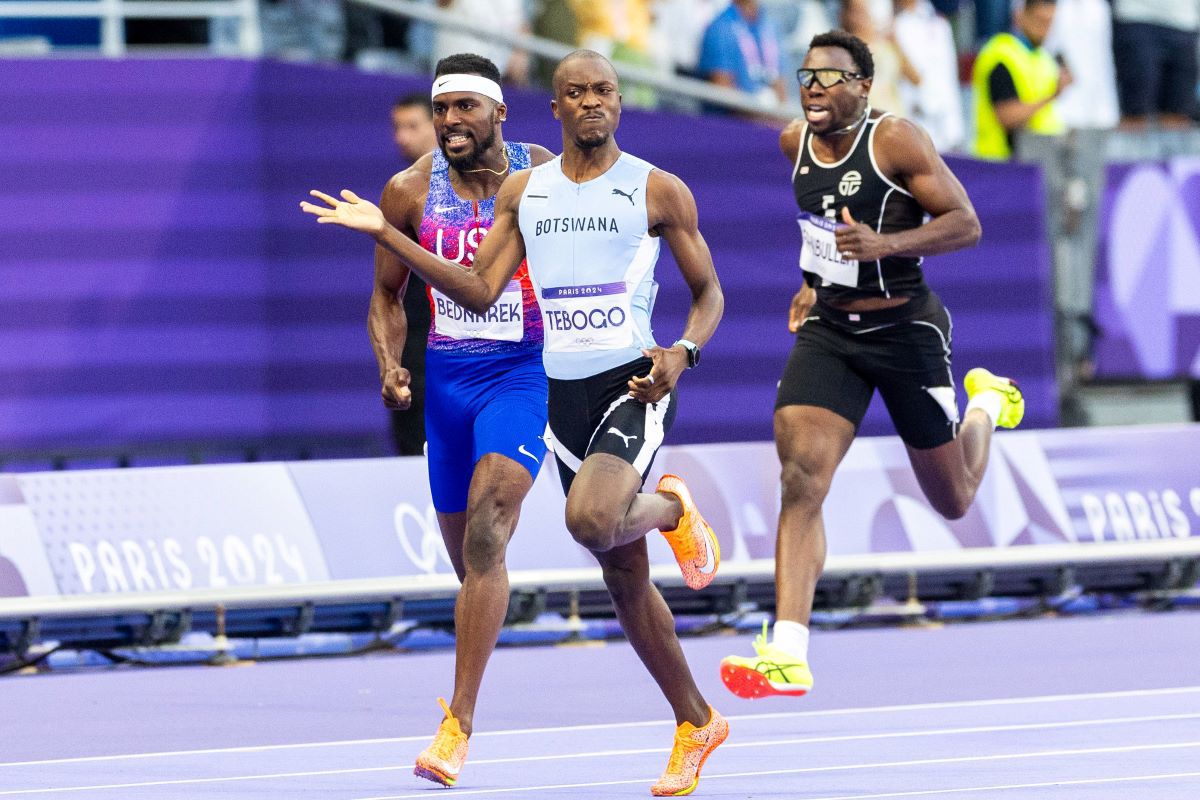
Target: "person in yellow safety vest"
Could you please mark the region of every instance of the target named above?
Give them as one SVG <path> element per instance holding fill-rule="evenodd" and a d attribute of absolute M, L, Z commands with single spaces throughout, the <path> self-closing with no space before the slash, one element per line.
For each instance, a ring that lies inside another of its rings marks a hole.
<path fill-rule="evenodd" d="M 975 138 L 974 153 L 981 158 L 1004 161 L 1012 156 L 1016 136 L 1022 131 L 1051 136 L 1064 134 L 1065 126 L 1053 102 L 1072 81 L 1069 69 L 1041 48 L 1050 28 L 1055 12 L 1055 0 L 1014 0 L 1014 33 L 998 33 L 986 43 L 977 56 L 973 71 Z"/>

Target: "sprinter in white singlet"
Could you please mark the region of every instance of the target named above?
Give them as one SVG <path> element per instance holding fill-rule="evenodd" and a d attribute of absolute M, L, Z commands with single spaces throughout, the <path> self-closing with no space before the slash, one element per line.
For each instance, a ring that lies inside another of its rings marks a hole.
<path fill-rule="evenodd" d="M 388 224 L 376 207 L 345 190 L 341 200 L 313 191 L 326 205 L 302 204 L 320 220 L 367 232 L 445 295 L 476 314 L 497 300 L 524 257 L 539 299 L 544 329 L 544 362 L 550 386 L 549 413 L 554 449 L 567 497 L 565 522 L 573 537 L 596 556 L 626 636 L 672 706 L 678 726 L 668 767 L 650 791 L 665 797 L 694 791 L 705 759 L 727 737 L 728 723 L 702 697 L 680 648 L 670 610 L 650 580 L 645 534 L 656 528 L 668 538 L 689 587 L 707 586 L 719 563 L 719 544 L 678 476 L 665 475 L 654 493 L 640 492 L 647 470 L 674 416 L 677 380 L 685 369 L 696 365 L 723 312 L 723 298 L 708 248 L 698 229 L 695 200 L 681 180 L 619 150 L 613 137 L 622 111 L 616 73 L 606 59 L 592 51 L 576 51 L 561 61 L 554 74 L 553 112 L 563 125 L 563 155 L 535 169 L 515 173 L 502 185 L 496 200 L 494 223 L 469 272 L 424 250 Z M 655 292 L 653 272 L 662 240 L 667 243 L 692 294 L 692 305 L 683 334 L 669 349 L 655 345 L 649 328 Z"/>

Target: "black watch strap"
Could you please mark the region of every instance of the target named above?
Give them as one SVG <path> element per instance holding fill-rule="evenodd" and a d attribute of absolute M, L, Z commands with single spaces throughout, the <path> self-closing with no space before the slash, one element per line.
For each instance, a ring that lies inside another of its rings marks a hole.
<path fill-rule="evenodd" d="M 682 346 L 687 353 L 688 359 L 688 368 L 692 368 L 698 365 L 700 358 L 700 347 L 695 343 L 685 339 L 679 339 L 671 346 Z"/>

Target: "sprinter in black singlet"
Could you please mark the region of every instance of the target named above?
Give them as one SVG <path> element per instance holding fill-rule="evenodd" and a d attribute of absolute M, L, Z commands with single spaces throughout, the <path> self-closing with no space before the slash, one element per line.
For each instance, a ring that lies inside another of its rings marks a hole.
<path fill-rule="evenodd" d="M 982 231 L 966 192 L 936 151 L 928 135 L 913 123 L 872 110 L 868 102 L 874 66 L 867 44 L 846 32 L 835 31 L 815 37 L 798 76 L 805 119 L 794 121 L 781 135 L 781 148 L 793 164 L 793 183 L 803 240 L 800 261 L 805 283 L 793 300 L 788 323 L 797 338 L 779 387 L 774 420 L 775 438 L 782 467 L 782 503 L 776 547 L 776 621 L 770 642 L 764 633 L 755 643 L 757 656 L 724 658 L 721 671 L 726 686 L 738 696 L 804 695 L 813 687 L 807 656 L 809 619 L 816 585 L 824 564 L 826 545 L 821 509 L 836 468 L 850 447 L 874 391 L 878 389 L 909 454 L 916 477 L 932 507 L 950 520 L 964 516 L 982 479 L 995 426 L 1014 427 L 1022 417 L 1025 403 L 1014 383 L 977 367 L 964 380 L 970 400 L 960 428 L 951 368 L 951 324 L 948 312 L 923 280 L 922 257 L 974 246 Z"/>

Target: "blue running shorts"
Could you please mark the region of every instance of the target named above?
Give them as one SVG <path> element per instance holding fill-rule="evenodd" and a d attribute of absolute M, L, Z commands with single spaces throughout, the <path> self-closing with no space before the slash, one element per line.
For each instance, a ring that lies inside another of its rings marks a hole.
<path fill-rule="evenodd" d="M 547 421 L 547 383 L 540 351 L 499 355 L 466 354 L 449 351 L 429 350 L 426 356 L 426 395 L 425 406 L 428 470 L 434 507 L 440 513 L 454 513 L 466 510 L 469 488 L 475 465 L 486 453 L 499 453 L 523 465 L 535 479 L 547 452 L 543 438 Z"/>

